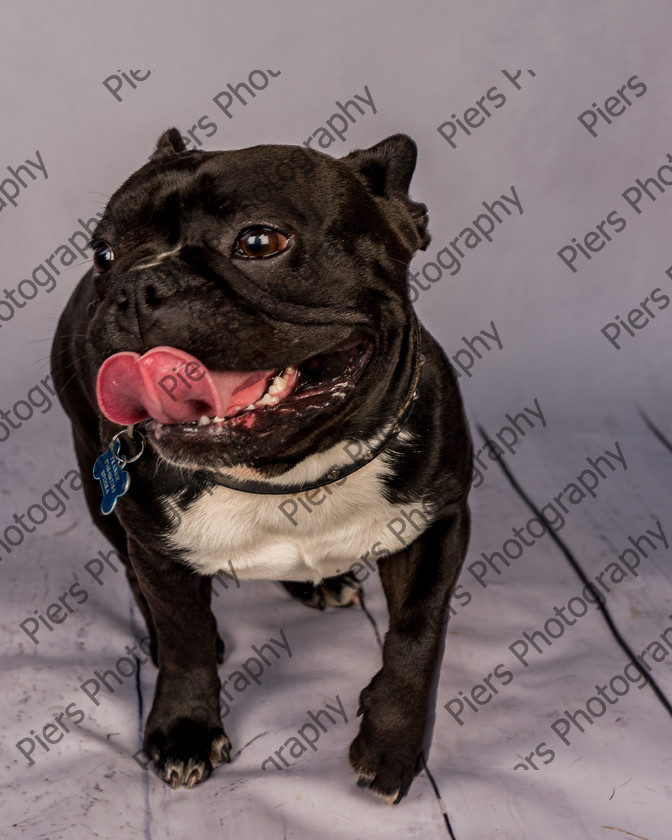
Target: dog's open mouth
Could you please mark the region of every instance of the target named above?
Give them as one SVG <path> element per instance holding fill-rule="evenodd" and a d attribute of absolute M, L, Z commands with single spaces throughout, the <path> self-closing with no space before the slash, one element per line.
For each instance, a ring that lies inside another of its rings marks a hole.
<path fill-rule="evenodd" d="M 142 356 L 131 352 L 122 352 L 109 357 L 100 368 L 97 380 L 97 397 L 100 408 L 107 418 L 120 425 L 129 425 L 147 421 L 147 429 L 159 440 L 167 434 L 191 437 L 210 437 L 240 431 L 263 432 L 292 418 L 321 411 L 345 399 L 355 386 L 371 354 L 371 345 L 360 331 L 326 351 L 285 367 L 251 372 L 210 370 L 196 358 L 182 350 L 166 346 L 153 348 Z"/>

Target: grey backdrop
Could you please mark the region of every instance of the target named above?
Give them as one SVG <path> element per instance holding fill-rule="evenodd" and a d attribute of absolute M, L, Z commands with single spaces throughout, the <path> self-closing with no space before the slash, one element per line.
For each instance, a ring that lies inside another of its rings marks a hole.
<path fill-rule="evenodd" d="M 237 758 L 198 790 L 174 793 L 133 760 L 156 675 L 149 664 L 94 703 L 79 688 L 97 670 L 110 669 L 143 631 L 122 576 L 107 566 L 96 581 L 84 565 L 109 548 L 91 525 L 73 476 L 53 490 L 75 465 L 68 424 L 45 383 L 50 335 L 87 261 L 71 257 L 87 223 L 123 179 L 146 160 L 160 131 L 174 124 L 210 149 L 307 141 L 337 157 L 401 131 L 414 137 L 420 152 L 411 194 L 428 205 L 433 243 L 412 262 L 417 313 L 455 361 L 478 448 L 477 422 L 509 444 L 505 461 L 540 506 L 565 491 L 566 521 L 556 527 L 592 579 L 609 567 L 607 602 L 620 629 L 663 688 L 672 693 L 666 630 L 672 625 L 669 571 L 670 453 L 645 425 L 641 410 L 669 437 L 672 158 L 669 34 L 672 10 L 665 2 L 448 2 L 232 3 L 33 2 L 4 4 L 0 42 L 3 127 L 0 162 L 0 230 L 3 264 L 0 298 L 2 511 L 0 525 L 4 631 L 2 734 L 6 791 L 1 808 L 8 835 L 36 838 L 243 836 L 262 838 L 446 837 L 445 808 L 457 838 L 644 837 L 653 840 L 669 834 L 671 720 L 649 687 L 623 675 L 628 662 L 593 607 L 573 623 L 547 624 L 583 587 L 547 535 L 527 541 L 516 535 L 532 516 L 485 453 L 472 497 L 474 534 L 448 638 L 429 771 L 417 779 L 406 802 L 391 810 L 356 789 L 346 758 L 359 693 L 381 655 L 371 623 L 357 611 L 317 614 L 289 603 L 271 583 L 233 586 L 215 603 L 230 653 L 221 670 L 224 679 L 259 645 L 285 630 L 293 653 L 238 697 L 225 721 Z M 261 764 L 316 711 L 339 697 L 348 716 L 287 770 L 261 770 Z M 42 623 L 32 640 L 19 625 L 44 610 L 78 581 L 89 597 L 50 630 Z M 34 738 L 73 702 L 85 717 L 47 751 Z M 514 654 L 517 641 L 539 629 L 559 637 L 529 653 L 527 668 Z M 594 702 L 563 742 L 559 720 L 586 708 L 601 685 L 613 686 L 612 702 Z M 366 593 L 380 633 L 385 631 L 385 608 L 377 580 L 371 575 Z M 566 488 L 592 470 L 599 484 L 583 498 Z M 499 573 L 482 565 L 495 551 L 508 556 Z M 491 674 L 497 693 L 474 688 Z M 468 695 L 461 726 L 452 714 Z M 459 270 L 449 254 L 463 251 Z"/>

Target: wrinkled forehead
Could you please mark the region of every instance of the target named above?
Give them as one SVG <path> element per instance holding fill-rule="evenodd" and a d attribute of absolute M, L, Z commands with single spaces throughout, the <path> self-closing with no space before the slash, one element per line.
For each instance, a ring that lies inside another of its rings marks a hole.
<path fill-rule="evenodd" d="M 289 213 L 293 217 L 319 218 L 325 203 L 337 197 L 330 185 L 333 180 L 333 169 L 348 170 L 343 164 L 325 156 L 295 146 L 258 146 L 247 149 L 219 152 L 189 152 L 149 163 L 133 175 L 112 197 L 106 215 L 106 221 L 115 227 L 128 229 L 134 219 L 146 225 L 155 222 L 161 226 L 180 216 L 242 217 L 256 213 L 277 214 Z"/>

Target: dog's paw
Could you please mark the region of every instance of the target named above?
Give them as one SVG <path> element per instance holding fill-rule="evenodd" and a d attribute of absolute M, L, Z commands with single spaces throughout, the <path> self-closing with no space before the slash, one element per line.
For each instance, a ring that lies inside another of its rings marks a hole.
<path fill-rule="evenodd" d="M 360 604 L 363 600 L 363 588 L 353 575 L 348 572 L 337 576 L 326 578 L 317 585 L 282 581 L 283 585 L 291 595 L 301 601 L 307 606 L 318 609 L 323 610 L 328 606 L 337 607 L 345 607 Z"/>
<path fill-rule="evenodd" d="M 363 602 L 363 588 L 352 573 L 344 573 L 340 575 L 324 579 L 319 587 L 322 593 L 326 606 L 343 607 L 357 605 Z"/>
<path fill-rule="evenodd" d="M 156 730 L 145 735 L 144 752 L 155 764 L 159 777 L 174 789 L 184 786 L 188 789 L 205 780 L 210 776 L 215 765 L 222 762 L 227 763 L 231 760 L 230 756 L 231 744 L 221 725 L 212 727 L 184 718 L 175 722 L 168 731 Z"/>
<path fill-rule="evenodd" d="M 394 686 L 387 690 L 383 682 L 375 677 L 371 684 L 361 692 L 358 715 L 362 716 L 360 732 L 351 744 L 349 755 L 351 765 L 358 775 L 358 786 L 366 788 L 390 804 L 397 804 L 406 795 L 415 776 L 422 768 L 422 748 L 425 728 L 423 715 L 419 715 L 393 699 L 395 695 Z"/>
<path fill-rule="evenodd" d="M 422 766 L 422 749 L 404 745 L 397 732 L 377 733 L 370 727 L 365 719 L 359 734 L 351 744 L 349 757 L 351 765 L 358 776 L 358 787 L 368 788 L 370 792 L 383 799 L 389 804 L 398 804 L 407 793 L 415 776 Z"/>

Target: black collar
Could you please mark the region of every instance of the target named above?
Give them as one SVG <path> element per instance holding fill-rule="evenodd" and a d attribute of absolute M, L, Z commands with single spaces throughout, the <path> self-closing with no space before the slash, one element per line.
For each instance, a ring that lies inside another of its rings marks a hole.
<path fill-rule="evenodd" d="M 376 440 L 375 445 L 370 448 L 361 459 L 341 467 L 335 466 L 319 479 L 298 485 L 285 485 L 275 484 L 268 481 L 249 479 L 222 478 L 208 473 L 207 478 L 226 488 L 247 493 L 269 495 L 282 495 L 295 494 L 322 487 L 343 479 L 360 469 L 377 457 L 388 447 L 401 431 L 412 409 L 414 401 L 417 397 L 417 386 L 419 381 L 421 368 L 425 360 L 420 349 L 420 328 L 414 313 L 412 317 L 413 366 L 409 386 L 401 406 L 392 420 L 386 434 Z"/>

